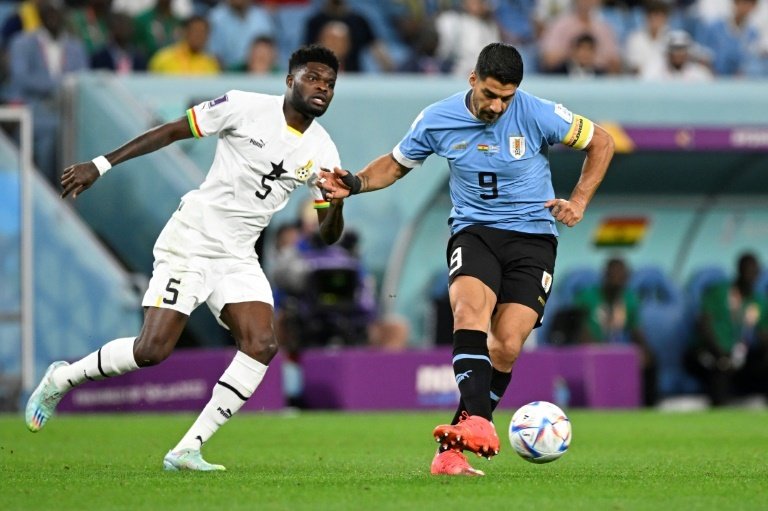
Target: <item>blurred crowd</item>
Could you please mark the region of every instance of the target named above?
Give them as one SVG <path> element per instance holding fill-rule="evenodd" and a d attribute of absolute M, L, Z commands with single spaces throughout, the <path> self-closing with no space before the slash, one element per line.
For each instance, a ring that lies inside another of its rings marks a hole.
<path fill-rule="evenodd" d="M 516 45 L 523 54 L 527 73 L 543 73 L 582 77 L 606 75 L 635 75 L 648 80 L 710 80 L 717 76 L 768 77 L 768 0 L 247 0 L 0 0 L 0 92 L 4 103 L 29 105 L 35 117 L 35 160 L 41 171 L 56 181 L 60 112 L 56 99 L 65 75 L 91 69 L 123 74 L 137 72 L 184 75 L 210 75 L 224 72 L 261 74 L 284 73 L 289 54 L 300 45 L 317 42 L 331 48 L 340 59 L 342 73 L 407 73 L 468 75 L 481 48 L 498 39 Z"/>

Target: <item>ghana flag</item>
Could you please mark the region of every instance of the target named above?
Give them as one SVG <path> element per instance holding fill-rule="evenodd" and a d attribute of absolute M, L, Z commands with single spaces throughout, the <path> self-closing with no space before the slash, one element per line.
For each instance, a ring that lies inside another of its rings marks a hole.
<path fill-rule="evenodd" d="M 594 233 L 593 242 L 596 247 L 631 247 L 642 241 L 647 231 L 648 223 L 648 219 L 644 217 L 609 217 L 602 220 Z"/>

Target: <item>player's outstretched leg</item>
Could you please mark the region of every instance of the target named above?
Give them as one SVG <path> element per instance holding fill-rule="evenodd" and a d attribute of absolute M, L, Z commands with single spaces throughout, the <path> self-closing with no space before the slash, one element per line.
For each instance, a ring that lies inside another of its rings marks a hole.
<path fill-rule="evenodd" d="M 434 475 L 453 475 L 476 476 L 485 476 L 484 472 L 476 469 L 471 466 L 462 452 L 457 449 L 453 449 L 443 450 L 439 449 L 431 463 L 430 472 Z"/>
<path fill-rule="evenodd" d="M 214 386 L 211 399 L 191 427 L 179 442 L 164 458 L 164 470 L 198 470 L 203 471 L 224 470 L 224 466 L 210 464 L 203 460 L 200 451 L 204 443 L 242 407 L 262 381 L 268 367 L 238 350 L 229 366 Z"/>
<path fill-rule="evenodd" d="M 163 463 L 164 470 L 169 471 L 191 470 L 194 471 L 225 471 L 226 469 L 223 465 L 207 463 L 201 456 L 200 450 L 189 448 L 176 451 L 169 451 L 164 458 Z"/>
<path fill-rule="evenodd" d="M 477 415 L 468 416 L 465 411 L 458 424 L 446 424 L 437 426 L 433 431 L 433 435 L 438 443 L 445 447 L 469 451 L 488 458 L 498 454 L 500 447 L 499 440 L 494 425 L 486 419 Z"/>
<path fill-rule="evenodd" d="M 36 432 L 43 428 L 55 411 L 56 407 L 67 391 L 60 391 L 53 381 L 52 374 L 57 368 L 70 365 L 66 362 L 62 361 L 53 362 L 47 369 L 41 381 L 28 400 L 25 411 L 25 419 L 28 429 L 33 432 Z"/>

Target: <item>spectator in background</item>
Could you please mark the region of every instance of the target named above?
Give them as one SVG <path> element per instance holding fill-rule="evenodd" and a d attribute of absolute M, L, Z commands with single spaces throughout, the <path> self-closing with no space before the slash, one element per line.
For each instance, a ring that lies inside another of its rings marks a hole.
<path fill-rule="evenodd" d="M 584 312 L 584 325 L 579 330 L 579 343 L 608 343 L 633 344 L 638 347 L 641 357 L 641 363 L 643 387 L 643 402 L 647 407 L 655 404 L 657 397 L 657 371 L 655 357 L 647 342 L 644 334 L 640 327 L 640 301 L 638 295 L 628 287 L 630 272 L 624 260 L 619 258 L 612 258 L 605 264 L 601 285 L 588 287 L 577 292 L 574 298 L 575 307 Z"/>
<path fill-rule="evenodd" d="M 137 71 L 145 71 L 147 67 L 147 60 L 144 54 L 136 49 L 133 45 L 134 35 L 134 23 L 132 18 L 126 14 L 120 13 L 112 13 L 109 20 L 110 34 L 110 42 L 92 55 L 90 61 L 92 69 L 104 69 L 113 71 L 119 74 L 126 74 Z"/>
<path fill-rule="evenodd" d="M 2 42 L 2 46 L 5 50 L 10 43 L 11 39 L 20 32 L 32 32 L 38 29 L 41 25 L 39 9 L 40 0 L 25 0 L 20 3 L 15 13 L 7 17 L 3 22 L 1 32 Z"/>
<path fill-rule="evenodd" d="M 539 42 L 546 26 L 553 20 L 568 12 L 571 7 L 572 0 L 535 0 L 535 4 L 533 14 L 533 20 L 535 33 L 537 41 Z"/>
<path fill-rule="evenodd" d="M 696 60 L 692 54 L 692 39 L 686 31 L 674 30 L 667 35 L 665 58 L 660 62 L 652 63 L 641 69 L 641 77 L 646 80 L 653 81 L 683 81 L 698 82 L 711 80 L 713 76 L 709 68 Z"/>
<path fill-rule="evenodd" d="M 545 71 L 558 68 L 566 61 L 571 48 L 570 44 L 579 34 L 590 33 L 596 41 L 596 65 L 611 73 L 618 73 L 621 69 L 620 50 L 617 37 L 613 29 L 602 17 L 599 9 L 601 0 L 573 0 L 572 9 L 559 16 L 545 26 L 540 42 L 540 70 Z"/>
<path fill-rule="evenodd" d="M 437 53 L 440 58 L 449 61 L 453 75 L 465 77 L 474 69 L 477 56 L 486 45 L 501 40 L 501 32 L 493 14 L 492 6 L 488 0 L 463 0 L 461 11 L 446 11 L 437 16 L 435 22 L 438 34 L 439 42 Z"/>
<path fill-rule="evenodd" d="M 274 39 L 268 36 L 260 36 L 252 41 L 248 55 L 245 71 L 251 74 L 260 75 L 273 74 L 279 71 L 277 61 L 278 55 L 278 51 L 276 43 Z"/>
<path fill-rule="evenodd" d="M 338 22 L 345 24 L 348 28 L 350 43 L 350 50 L 342 62 L 342 69 L 348 72 L 363 72 L 363 51 L 370 51 L 379 69 L 383 71 L 392 71 L 395 66 L 384 43 L 378 38 L 368 20 L 362 15 L 350 9 L 344 0 L 326 0 L 322 9 L 308 19 L 305 28 L 305 43 L 309 44 L 320 41 L 321 32 L 327 23 Z"/>
<path fill-rule="evenodd" d="M 86 48 L 88 55 L 92 55 L 96 51 L 109 43 L 109 18 L 112 11 L 111 6 L 112 0 L 88 0 L 87 4 L 83 7 L 72 11 L 69 20 L 71 30 L 81 38 Z"/>
<path fill-rule="evenodd" d="M 439 36 L 435 27 L 430 23 L 424 25 L 408 57 L 398 69 L 399 72 L 429 74 L 444 74 L 450 72 L 451 68 L 451 62 L 438 56 L 437 51 L 439 44 Z"/>
<path fill-rule="evenodd" d="M 302 352 L 308 347 L 350 345 L 365 345 L 368 341 L 368 327 L 374 318 L 375 306 L 372 290 L 357 251 L 358 235 L 346 230 L 337 244 L 332 247 L 323 244 L 318 227 L 312 224 L 315 212 L 310 199 L 301 211 L 299 222 L 281 226 L 276 233 L 275 247 L 268 267 L 275 295 L 275 328 L 287 365 L 283 369 L 287 405 L 301 408 L 303 404 L 303 386 L 300 362 Z"/>
<path fill-rule="evenodd" d="M 645 20 L 645 25 L 631 32 L 628 36 L 625 49 L 625 67 L 631 74 L 640 74 L 641 70 L 649 66 L 658 66 L 663 63 L 666 55 L 666 45 L 669 29 L 669 19 L 670 5 L 664 0 L 649 0 L 644 4 Z"/>
<path fill-rule="evenodd" d="M 717 406 L 728 404 L 735 395 L 757 392 L 768 397 L 768 307 L 765 297 L 755 287 L 760 271 L 760 265 L 756 256 L 750 252 L 739 256 L 736 278 L 732 281 L 716 284 L 705 290 L 702 297 L 697 326 L 697 339 L 686 360 L 689 370 L 702 381 L 712 405 Z"/>
<path fill-rule="evenodd" d="M 425 27 L 434 24 L 435 19 L 438 14 L 446 10 L 459 8 L 461 0 L 394 0 L 391 6 L 392 10 L 391 14 L 392 22 L 396 29 L 400 39 L 406 46 L 413 48 L 417 45 L 419 39 L 422 31 Z"/>
<path fill-rule="evenodd" d="M 196 75 L 217 74 L 220 70 L 217 59 L 212 55 L 205 52 L 209 34 L 209 23 L 204 17 L 194 15 L 183 23 L 183 37 L 180 42 L 159 50 L 152 58 L 149 63 L 149 70 L 155 73 L 189 75 Z"/>
<path fill-rule="evenodd" d="M 552 69 L 548 72 L 555 74 L 560 74 L 575 78 L 589 78 L 606 74 L 606 71 L 597 64 L 596 53 L 596 40 L 590 33 L 585 33 L 576 37 L 571 46 L 571 52 L 567 60 L 560 66 Z"/>
<path fill-rule="evenodd" d="M 375 302 L 372 287 L 357 250 L 358 235 L 346 228 L 338 243 L 332 246 L 323 244 L 318 226 L 313 225 L 313 219 L 316 215 L 312 201 L 308 201 L 301 212 L 299 235 L 293 248 L 285 244 L 273 261 L 271 272 L 275 285 L 280 291 L 284 322 L 282 330 L 287 334 L 286 342 L 288 346 L 303 347 L 333 345 L 358 345 L 367 343 L 367 328 L 375 316 Z M 289 231 L 281 234 L 290 239 L 291 235 Z"/>
<path fill-rule="evenodd" d="M 40 171 L 52 182 L 58 182 L 58 137 L 60 126 L 59 90 L 64 77 L 68 74 L 88 69 L 88 58 L 82 42 L 64 31 L 64 10 L 53 0 L 40 0 L 38 6 L 42 25 L 37 31 L 23 33 L 12 40 L 9 51 L 10 71 L 8 96 L 11 103 L 19 103 L 28 105 L 33 113 L 34 149 L 34 160 Z"/>
<path fill-rule="evenodd" d="M 501 40 L 514 45 L 520 51 L 527 69 L 533 71 L 537 69 L 538 65 L 536 58 L 537 29 L 535 19 L 536 0 L 506 0 L 495 2 L 494 15 L 501 31 Z"/>
<path fill-rule="evenodd" d="M 318 36 L 317 43 L 330 49 L 336 55 L 340 62 L 339 72 L 346 72 L 346 63 L 352 47 L 352 44 L 349 26 L 344 23 L 337 21 L 327 23 L 322 27 Z"/>
<path fill-rule="evenodd" d="M 113 0 L 112 7 L 113 11 L 125 13 L 133 17 L 157 7 L 160 3 L 165 3 L 169 4 L 169 9 L 174 17 L 181 19 L 185 19 L 195 13 L 194 12 L 193 0 Z"/>
<path fill-rule="evenodd" d="M 137 48 L 148 58 L 152 57 L 159 49 L 170 45 L 178 41 L 181 37 L 181 18 L 176 15 L 171 7 L 175 4 L 170 0 L 156 0 L 154 6 L 140 13 L 135 19 L 135 40 Z"/>
<path fill-rule="evenodd" d="M 751 55 L 760 43 L 761 37 L 759 30 L 752 20 L 752 16 L 756 6 L 756 0 L 732 0 L 732 11 L 731 15 L 718 19 L 707 26 L 701 39 L 702 44 L 710 49 L 713 55 L 712 62 L 714 73 L 718 75 L 744 75 Z"/>
<path fill-rule="evenodd" d="M 208 12 L 208 18 L 211 29 L 208 49 L 219 61 L 221 68 L 228 71 L 245 69 L 249 49 L 253 40 L 260 36 L 274 36 L 275 32 L 270 14 L 264 7 L 255 5 L 252 0 L 225 0 Z"/>

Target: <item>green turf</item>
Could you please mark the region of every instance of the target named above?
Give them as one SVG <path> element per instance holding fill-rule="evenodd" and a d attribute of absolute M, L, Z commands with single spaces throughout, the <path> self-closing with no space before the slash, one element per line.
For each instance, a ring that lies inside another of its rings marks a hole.
<path fill-rule="evenodd" d="M 227 465 L 227 473 L 168 473 L 161 471 L 162 457 L 192 422 L 192 415 L 118 416 L 56 416 L 41 433 L 33 434 L 25 430 L 21 416 L 0 416 L 0 509 L 50 510 L 327 510 L 539 510 L 768 510 L 768 412 L 725 410 L 715 412 L 680 414 L 649 412 L 570 412 L 575 436 L 570 450 L 562 459 L 547 465 L 532 465 L 515 456 L 504 437 L 501 454 L 490 462 L 473 457 L 473 464 L 487 473 L 485 478 L 432 477 L 427 470 L 436 445 L 429 438 L 432 427 L 446 418 L 446 413 L 356 414 L 306 413 L 293 417 L 277 414 L 237 415 L 203 450 L 209 461 Z M 503 436 L 511 411 L 496 414 Z"/>

